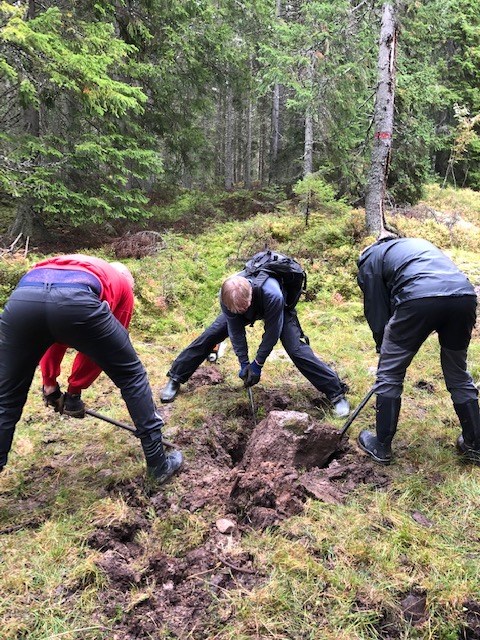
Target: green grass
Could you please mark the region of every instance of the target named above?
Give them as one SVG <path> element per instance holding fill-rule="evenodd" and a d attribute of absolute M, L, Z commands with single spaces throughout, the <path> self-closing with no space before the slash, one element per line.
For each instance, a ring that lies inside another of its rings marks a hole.
<path fill-rule="evenodd" d="M 224 590 L 211 608 L 210 639 L 373 640 L 387 638 L 449 640 L 461 638 L 465 601 L 480 601 L 480 557 L 478 541 L 480 526 L 480 469 L 459 464 L 453 447 L 460 429 L 441 376 L 438 343 L 432 335 L 408 369 L 398 432 L 394 442 L 395 461 L 386 471 L 391 483 L 382 491 L 362 484 L 339 506 L 308 499 L 304 513 L 260 534 L 245 534 L 236 550 L 250 553 L 264 580 L 255 587 Z M 95 562 L 98 552 L 85 544 L 94 528 L 129 524 L 141 513 L 152 524 L 148 534 L 139 531 L 135 541 L 144 550 L 138 567 L 150 553 L 161 552 L 176 558 L 199 545 L 211 528 L 215 513 L 208 505 L 199 511 L 172 510 L 160 517 L 146 504 L 128 505 L 111 487 L 138 480 L 143 472 L 143 459 L 137 442 L 127 433 L 94 419 L 70 420 L 51 414 L 42 406 L 38 373 L 17 431 L 9 464 L 0 478 L 0 623 L 4 640 L 114 639 L 115 617 L 98 616 L 108 579 Z M 131 335 L 157 394 L 173 357 L 218 313 L 217 291 L 224 276 L 240 267 L 243 259 L 267 242 L 275 248 L 302 256 L 315 297 L 299 305 L 299 316 L 315 350 L 349 382 L 351 404 L 359 402 L 373 382 L 377 358 L 355 281 L 355 259 L 364 240 L 353 240 L 361 226 L 361 215 L 313 213 L 308 230 L 301 215 L 281 210 L 274 214 L 261 214 L 244 221 L 218 224 L 195 238 L 166 233 L 166 249 L 153 258 L 128 262 L 136 278 L 136 308 Z M 195 432 L 221 408 L 225 429 L 236 429 L 239 409 L 248 401 L 238 389 L 236 360 L 230 348 L 219 364 L 225 383 L 178 396 L 166 428 L 192 430 L 191 446 L 186 449 L 187 460 L 195 460 Z M 444 226 L 425 226 L 425 221 L 398 217 L 394 222 L 413 235 L 431 234 L 478 285 L 480 281 L 480 256 L 471 242 L 459 243 Z M 266 364 L 261 384 L 264 389 L 289 389 L 299 403 L 313 390 L 290 362 L 280 359 Z M 103 375 L 84 395 L 88 404 L 118 420 L 130 421 L 118 392 Z M 432 208 L 462 206 L 462 216 L 480 227 L 478 195 L 431 189 Z M 410 592 L 426 593 L 428 620 L 414 628 L 402 615 L 401 600 Z M 373 409 L 370 404 L 353 424 L 349 436 L 352 443 L 361 429 L 372 425 Z M 470 366 L 476 382 L 480 379 L 480 342 L 476 334 L 470 349 Z M 132 609 L 149 597 L 153 584 L 130 590 L 128 607 Z M 416 387 L 421 379 L 434 385 L 434 394 Z M 261 326 L 250 332 L 252 345 L 261 338 Z M 174 482 L 165 489 L 165 495 L 175 500 Z M 63 365 L 65 380 L 71 361 L 71 353 Z M 164 629 L 155 638 L 176 637 Z"/>

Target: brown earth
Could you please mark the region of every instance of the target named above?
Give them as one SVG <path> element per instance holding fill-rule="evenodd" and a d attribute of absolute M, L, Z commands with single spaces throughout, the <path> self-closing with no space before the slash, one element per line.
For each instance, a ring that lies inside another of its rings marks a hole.
<path fill-rule="evenodd" d="M 111 490 L 135 510 L 136 517 L 121 525 L 97 528 L 87 542 L 96 552 L 96 565 L 108 576 L 108 585 L 101 593 L 102 610 L 97 613 L 98 619 L 115 619 L 113 638 L 129 640 L 151 637 L 160 629 L 168 629 L 172 637 L 208 639 L 234 614 L 225 595 L 231 590 L 250 590 L 264 582 L 268 576 L 242 548 L 242 536 L 247 532 L 277 526 L 284 519 L 302 512 L 307 497 L 339 503 L 360 483 L 368 483 L 380 488 L 388 484 L 389 478 L 386 472 L 358 456 L 346 440 L 339 442 L 337 429 L 302 412 L 283 410 L 292 403 L 287 395 L 278 393 L 261 395 L 256 389 L 257 401 L 269 410 L 266 418 L 255 427 L 248 407 L 238 415 L 239 428 L 235 431 L 225 427 L 225 416 L 215 415 L 192 434 L 192 430 L 176 432 L 174 439 L 178 448 L 195 451 L 174 483 L 175 491 L 146 495 L 142 482 L 114 486 Z M 142 547 L 138 534 L 150 532 L 151 522 L 145 515 L 149 510 L 160 516 L 195 514 L 207 520 L 207 529 L 199 545 L 175 556 Z M 218 368 L 204 366 L 185 387 L 186 392 L 198 386 L 220 382 Z"/>
<path fill-rule="evenodd" d="M 113 480 L 102 487 L 105 497 L 123 501 L 128 508 L 123 520 L 97 527 L 86 540 L 93 561 L 107 581 L 100 590 L 93 624 L 109 625 L 112 640 L 138 640 L 163 636 L 204 640 L 214 637 L 222 626 L 236 615 L 229 594 L 249 592 L 269 581 L 268 571 L 242 546 L 244 535 L 280 526 L 283 521 L 302 512 L 308 498 L 334 504 L 342 503 L 358 486 L 366 484 L 380 491 L 389 485 L 390 469 L 374 465 L 345 438 L 339 442 L 338 429 L 325 422 L 323 410 L 318 408 L 318 398 L 305 394 L 301 401 L 292 399 L 286 391 L 269 392 L 255 387 L 254 396 L 258 409 L 265 417 L 255 425 L 247 396 L 222 385 L 222 395 L 231 393 L 240 396 L 233 415 L 223 415 L 220 408 L 196 429 L 177 430 L 168 436 L 188 455 L 185 467 L 166 489 L 154 492 L 148 491 L 141 476 L 125 483 Z M 25 479 L 26 485 L 34 485 L 39 476 L 51 478 L 51 494 L 16 500 L 15 526 L 0 532 L 6 534 L 24 527 L 37 528 L 48 518 L 61 480 L 55 468 L 65 466 L 64 453 L 57 453 L 43 469 L 32 469 Z M 385 640 L 401 639 L 405 622 L 415 628 L 428 624 L 428 592 L 413 588 L 408 593 L 398 593 L 396 610 L 384 609 L 374 626 L 376 637 Z M 458 640 L 480 640 L 480 603 L 473 601 L 463 603 L 464 621 Z M 189 394 L 202 386 L 223 383 L 223 377 L 216 366 L 202 366 L 181 391 Z M 76 601 L 89 586 L 87 575 L 58 590 L 63 601 Z M 179 522 L 160 538 L 173 543 L 174 552 L 159 547 L 155 527 L 170 521 Z M 368 601 L 363 594 L 352 603 L 352 611 L 377 610 L 377 603 Z M 191 539 L 181 526 L 190 519 L 201 523 L 200 534 Z M 420 526 L 429 527 L 434 524 L 417 510 L 410 515 Z M 56 439 L 50 434 L 44 438 L 44 446 L 54 446 Z M 167 419 L 173 405 L 165 405 L 161 409 Z M 293 411 L 292 406 L 301 402 L 303 411 Z"/>

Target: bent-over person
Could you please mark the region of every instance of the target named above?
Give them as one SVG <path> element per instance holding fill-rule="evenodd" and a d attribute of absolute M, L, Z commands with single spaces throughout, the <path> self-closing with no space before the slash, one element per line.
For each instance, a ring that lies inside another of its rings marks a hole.
<path fill-rule="evenodd" d="M 376 434 L 364 429 L 357 438 L 360 446 L 375 462 L 389 464 L 392 457 L 391 444 L 397 429 L 406 370 L 423 343 L 432 332 L 436 331 L 440 345 L 440 358 L 444 379 L 463 432 L 457 439 L 457 449 L 464 460 L 480 465 L 480 416 L 477 389 L 467 369 L 467 352 L 476 318 L 476 294 L 470 281 L 442 251 L 424 239 L 388 237 L 378 241 L 363 251 L 358 262 L 358 283 L 364 295 L 364 312 L 380 355 L 376 376 Z"/>
<path fill-rule="evenodd" d="M 235 275 L 228 278 L 223 282 L 220 293 L 221 312 L 214 322 L 176 358 L 167 374 L 169 381 L 160 394 L 161 402 L 172 402 L 181 387 L 208 356 L 214 346 L 229 337 L 240 366 L 239 375 L 247 387 L 257 384 L 260 380 L 263 367 L 278 340 L 280 340 L 287 353 L 295 365 L 317 390 L 326 395 L 337 417 L 346 417 L 349 412 L 349 404 L 345 397 L 346 386 L 329 366 L 315 355 L 302 330 L 296 310 L 287 307 L 279 281 L 274 277 L 267 277 L 261 286 L 253 286 L 254 276 Z M 250 360 L 246 335 L 246 326 L 251 325 L 258 320 L 264 320 L 264 333 L 254 359 Z"/>
<path fill-rule="evenodd" d="M 181 466 L 183 459 L 180 450 L 165 454 L 162 439 L 163 421 L 156 409 L 146 372 L 131 343 L 127 329 L 133 307 L 133 278 L 127 268 L 119 263 L 110 263 L 99 258 L 76 254 L 55 257 L 37 263 L 20 281 L 7 302 L 0 321 L 0 471 L 5 466 L 12 443 L 16 425 L 21 416 L 36 368 L 42 358 L 43 391 L 45 402 L 59 412 L 70 406 L 70 415 L 82 414 L 84 407 L 79 395 L 103 370 L 120 390 L 134 424 L 145 455 L 148 474 L 160 484 L 169 479 Z M 61 393 L 57 380 L 61 361 L 67 347 L 72 347 L 79 352 L 75 361 L 66 396 Z"/>

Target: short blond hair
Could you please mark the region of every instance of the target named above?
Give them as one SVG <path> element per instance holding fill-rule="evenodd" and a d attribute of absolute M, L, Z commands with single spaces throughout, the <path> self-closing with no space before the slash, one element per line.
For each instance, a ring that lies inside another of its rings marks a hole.
<path fill-rule="evenodd" d="M 251 284 L 244 276 L 231 276 L 223 282 L 220 295 L 222 302 L 229 311 L 233 313 L 237 313 L 241 314 L 246 312 L 250 305 L 252 300 L 252 293 L 253 293 Z"/>

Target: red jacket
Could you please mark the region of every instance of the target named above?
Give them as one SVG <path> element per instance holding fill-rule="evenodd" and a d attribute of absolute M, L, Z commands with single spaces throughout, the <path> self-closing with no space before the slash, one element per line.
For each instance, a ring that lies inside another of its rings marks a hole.
<path fill-rule="evenodd" d="M 133 311 L 134 301 L 133 293 L 128 279 L 103 259 L 77 254 L 72 255 L 64 255 L 47 259 L 36 264 L 33 268 L 50 268 L 86 271 L 96 276 L 101 284 L 100 300 L 107 302 L 113 315 L 118 319 L 125 328 L 129 326 Z M 82 353 L 78 353 L 74 361 L 71 374 L 68 379 L 68 393 L 78 393 L 91 385 L 102 371 L 95 363 Z M 61 362 L 69 345 L 54 344 L 46 352 L 39 363 L 42 371 L 43 385 L 54 386 L 60 373 Z"/>

